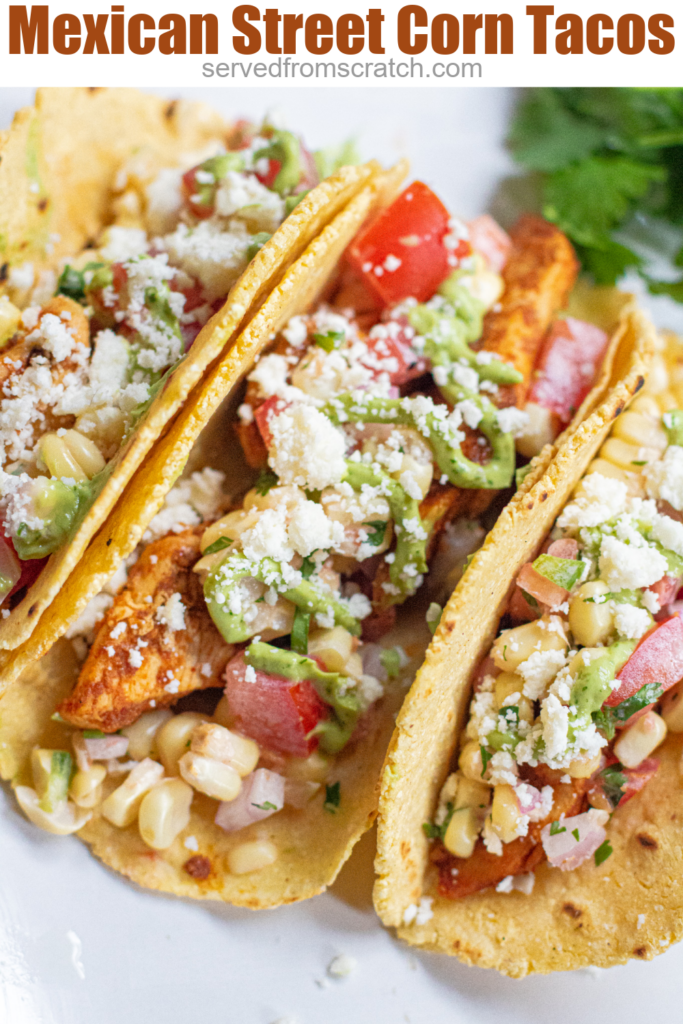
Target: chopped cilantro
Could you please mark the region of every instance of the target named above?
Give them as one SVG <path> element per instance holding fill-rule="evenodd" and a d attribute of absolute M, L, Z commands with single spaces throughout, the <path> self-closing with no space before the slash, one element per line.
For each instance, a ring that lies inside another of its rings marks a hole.
<path fill-rule="evenodd" d="M 300 570 L 303 578 L 308 579 L 312 576 L 316 569 L 316 564 L 310 555 L 304 558 Z"/>
<path fill-rule="evenodd" d="M 380 655 L 380 663 L 386 671 L 389 678 L 392 679 L 397 678 L 401 667 L 401 657 L 399 651 L 394 647 L 382 651 Z"/>
<path fill-rule="evenodd" d="M 571 835 L 575 838 L 576 842 L 580 842 L 580 835 L 579 830 L 580 829 L 577 828 L 573 829 Z"/>
<path fill-rule="evenodd" d="M 85 729 L 82 733 L 83 737 L 87 739 L 96 738 L 104 738 L 106 734 L 102 731 L 97 729 Z"/>
<path fill-rule="evenodd" d="M 528 605 L 535 610 L 539 610 L 539 603 L 531 594 L 527 593 L 524 589 L 520 587 L 521 592 L 523 597 Z"/>
<path fill-rule="evenodd" d="M 613 809 L 617 807 L 624 795 L 624 787 L 627 781 L 627 777 L 622 771 L 622 765 L 618 762 L 603 769 L 598 775 L 605 795 Z"/>
<path fill-rule="evenodd" d="M 480 745 L 480 750 L 482 759 L 483 769 L 482 767 L 481 777 L 483 777 L 487 769 L 488 764 L 491 759 L 493 755 L 484 745 Z"/>
<path fill-rule="evenodd" d="M 254 486 L 257 492 L 260 496 L 265 496 L 278 482 L 278 476 L 270 470 L 264 468 L 260 473 Z"/>
<path fill-rule="evenodd" d="M 326 795 L 323 807 L 329 813 L 335 814 L 340 806 L 341 793 L 340 792 L 340 782 L 338 781 L 331 785 L 326 785 Z"/>
<path fill-rule="evenodd" d="M 221 536 L 203 551 L 203 555 L 210 555 L 226 548 L 233 542 L 233 539 L 225 536 Z"/>
<path fill-rule="evenodd" d="M 515 473 L 515 484 L 517 488 L 519 488 L 527 475 L 528 475 L 532 468 L 530 463 L 526 465 L 518 468 Z"/>
<path fill-rule="evenodd" d="M 508 139 L 516 159 L 531 173 L 530 184 L 537 196 L 537 207 L 548 219 L 558 224 L 574 243 L 584 268 L 600 284 L 613 284 L 630 267 L 640 274 L 652 294 L 665 294 L 683 303 L 683 279 L 673 280 L 670 273 L 681 263 L 673 258 L 662 281 L 653 279 L 654 267 L 646 264 L 648 248 L 661 248 L 662 229 L 680 238 L 683 224 L 683 195 L 679 184 L 683 178 L 683 88 L 542 88 L 529 91 L 519 106 Z"/>
<path fill-rule="evenodd" d="M 440 826 L 430 822 L 423 823 L 423 830 L 428 839 L 439 839 L 443 840 L 455 810 L 453 802 L 449 801 L 447 804 L 447 812 L 443 822 Z"/>
<path fill-rule="evenodd" d="M 345 333 L 337 331 L 329 331 L 324 334 L 319 333 L 315 333 L 313 337 L 315 344 L 323 349 L 328 353 L 339 347 L 345 338 Z"/>
<path fill-rule="evenodd" d="M 383 520 L 377 520 L 363 523 L 364 526 L 371 528 L 371 531 L 368 535 L 365 542 L 373 547 L 377 547 L 381 545 L 384 539 L 386 532 L 387 522 Z"/>
<path fill-rule="evenodd" d="M 632 460 L 630 465 L 641 466 L 647 465 L 647 460 Z"/>
<path fill-rule="evenodd" d="M 596 866 L 599 866 L 609 858 L 613 852 L 613 848 L 607 838 L 597 849 L 594 854 L 594 858 Z"/>
<path fill-rule="evenodd" d="M 560 834 L 566 832 L 566 827 L 562 826 L 559 821 L 553 821 L 550 826 L 550 834 L 551 836 Z"/>
<path fill-rule="evenodd" d="M 592 719 L 596 726 L 604 732 L 605 736 L 610 740 L 614 737 L 617 724 L 625 722 L 637 712 L 658 700 L 662 693 L 663 687 L 658 683 L 646 684 L 630 697 L 623 701 L 615 707 L 604 706 L 597 711 L 592 713 Z"/>
<path fill-rule="evenodd" d="M 265 811 L 270 810 L 276 811 L 278 809 L 276 805 L 269 801 L 266 801 L 262 804 L 251 803 L 252 805 L 258 809 Z"/>
<path fill-rule="evenodd" d="M 504 645 L 503 652 L 503 660 L 507 661 L 506 655 L 507 645 Z"/>
<path fill-rule="evenodd" d="M 82 303 L 85 301 L 85 291 L 86 287 L 85 278 L 85 271 L 98 269 L 106 265 L 101 262 L 88 262 L 83 271 L 76 270 L 67 264 L 64 269 L 58 280 L 56 295 L 63 295 L 76 301 Z"/>
<path fill-rule="evenodd" d="M 310 612 L 305 612 L 300 608 L 296 606 L 291 634 L 291 646 L 292 650 L 303 655 L 308 655 L 308 643 L 311 614 Z"/>

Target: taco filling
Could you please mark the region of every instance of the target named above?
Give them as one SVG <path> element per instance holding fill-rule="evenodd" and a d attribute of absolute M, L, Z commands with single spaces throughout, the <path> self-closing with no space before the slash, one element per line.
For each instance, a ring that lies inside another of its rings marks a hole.
<path fill-rule="evenodd" d="M 192 167 L 152 169 L 136 157 L 118 173 L 114 206 L 117 222 L 106 230 L 98 243 L 65 266 L 58 280 L 46 271 L 34 288 L 31 264 L 11 268 L 8 285 L 16 304 L 0 300 L 0 552 L 3 564 L 0 592 L 1 613 L 5 618 L 39 575 L 48 557 L 69 541 L 113 469 L 118 454 L 170 374 L 188 352 L 204 324 L 222 306 L 233 283 L 298 202 L 319 181 L 314 158 L 290 132 L 238 123 L 223 147 Z"/>
<path fill-rule="evenodd" d="M 532 891 L 534 869 L 541 861 L 566 872 L 591 859 L 599 866 L 611 855 L 610 816 L 647 785 L 660 768 L 656 751 L 669 732 L 683 732 L 683 627 L 678 596 L 683 579 L 683 412 L 677 409 L 667 368 L 679 360 L 680 343 L 671 339 L 652 386 L 659 390 L 641 394 L 618 420 L 536 557 L 519 571 L 500 634 L 476 674 L 472 703 L 455 770 L 446 780 L 434 820 L 424 827 L 433 844 L 432 861 L 438 866 L 440 895 L 455 899 L 495 885 L 500 892 Z"/>
<path fill-rule="evenodd" d="M 32 784 L 15 787 L 20 804 L 32 821 L 61 835 L 79 830 L 95 813 L 121 829 L 136 823 L 144 843 L 156 850 L 168 849 L 187 825 L 193 799 L 223 833 L 239 832 L 287 808 L 332 814 L 354 794 L 341 792 L 334 764 L 364 739 L 389 687 L 410 660 L 403 648 L 386 642 L 399 606 L 416 597 L 433 563 L 442 578 L 478 544 L 483 531 L 460 528 L 515 478 L 515 433 L 523 433 L 530 417 L 521 411 L 533 382 L 541 406 L 540 382 L 552 382 L 552 355 L 568 332 L 586 340 L 579 375 L 564 374 L 564 389 L 546 387 L 556 402 L 545 421 L 556 431 L 582 401 L 607 338 L 592 325 L 556 320 L 577 273 L 572 249 L 559 231 L 538 218 L 524 218 L 509 237 L 487 217 L 466 225 L 453 219 L 428 187 L 415 182 L 357 237 L 331 300 L 308 315 L 292 317 L 250 373 L 235 427 L 255 483 L 236 503 L 222 494 L 221 475 L 208 468 L 177 485 L 145 536 L 146 543 L 70 630 L 82 662 L 77 685 L 55 711 L 69 749 L 35 748 Z M 264 868 L 280 855 L 273 843 L 249 834 L 227 856 L 233 874 Z M 209 691 L 202 710 L 196 703 L 198 690 Z M 193 857 L 185 870 L 204 870 Z"/>

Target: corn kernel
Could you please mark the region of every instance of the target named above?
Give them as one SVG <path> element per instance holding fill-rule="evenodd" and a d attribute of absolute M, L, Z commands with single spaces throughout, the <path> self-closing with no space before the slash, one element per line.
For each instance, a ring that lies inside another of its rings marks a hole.
<path fill-rule="evenodd" d="M 656 749 L 665 738 L 667 731 L 667 726 L 663 718 L 654 712 L 650 711 L 635 722 L 628 730 L 624 731 L 613 747 L 616 756 L 626 768 L 635 768 Z"/>
<path fill-rule="evenodd" d="M 472 780 L 461 775 L 457 777 L 457 789 L 455 799 L 455 808 L 467 807 L 471 807 L 481 810 L 485 809 L 489 804 L 491 797 L 491 789 L 490 785 L 482 780 Z"/>
<path fill-rule="evenodd" d="M 19 805 L 26 816 L 33 824 L 47 832 L 56 835 L 68 835 L 78 831 L 88 822 L 92 815 L 90 811 L 82 808 L 78 808 L 70 801 L 62 802 L 53 812 L 46 812 L 41 808 L 38 795 L 32 788 L 24 786 L 16 786 L 15 792 Z"/>
<path fill-rule="evenodd" d="M 509 672 L 503 672 L 496 678 L 495 691 L 496 704 L 499 709 L 503 707 L 505 701 L 515 694 L 519 694 L 512 703 L 518 708 L 519 719 L 530 723 L 533 722 L 534 714 L 533 704 L 529 698 L 523 695 L 524 679 L 517 674 Z"/>
<path fill-rule="evenodd" d="M 171 718 L 164 723 L 156 734 L 156 746 L 162 763 L 168 776 L 177 776 L 179 772 L 178 763 L 183 754 L 190 748 L 192 733 L 197 726 L 208 720 L 207 716 L 192 712 L 184 712 Z"/>
<path fill-rule="evenodd" d="M 233 848 L 228 855 L 228 865 L 232 874 L 240 875 L 258 871 L 273 864 L 277 860 L 278 854 L 277 847 L 271 842 L 267 840 L 256 840 L 243 843 Z"/>
<path fill-rule="evenodd" d="M 446 849 L 456 857 L 469 858 L 473 853 L 481 827 L 481 823 L 474 808 L 465 806 L 454 811 L 445 833 L 443 842 Z"/>
<path fill-rule="evenodd" d="M 346 664 L 354 651 L 354 636 L 340 625 L 329 629 L 323 629 L 312 632 L 309 638 L 308 649 L 309 656 L 319 657 L 329 672 L 343 672 Z"/>
<path fill-rule="evenodd" d="M 70 784 L 69 795 L 76 805 L 83 808 L 93 808 L 100 802 L 102 791 L 102 784 L 107 773 L 104 764 L 94 764 L 89 770 L 76 772 Z"/>
<path fill-rule="evenodd" d="M 465 777 L 474 781 L 482 781 L 483 769 L 483 765 L 480 746 L 475 739 L 466 743 L 463 747 L 460 753 L 458 763 L 460 770 Z"/>
<path fill-rule="evenodd" d="M 577 759 L 571 762 L 566 772 L 573 778 L 589 778 L 598 770 L 601 759 L 601 754 L 599 751 L 593 758 L 587 759 Z"/>
<path fill-rule="evenodd" d="M 259 747 L 254 741 L 215 723 L 207 722 L 199 725 L 193 730 L 190 745 L 191 751 L 204 757 L 216 760 L 231 766 L 242 778 L 248 775 L 256 768 L 260 755 Z"/>
<path fill-rule="evenodd" d="M 533 402 L 526 402 L 524 410 L 530 417 L 521 435 L 517 436 L 515 440 L 516 449 L 523 457 L 531 458 L 540 453 L 546 444 L 552 444 L 556 434 L 552 413 L 548 409 Z"/>
<path fill-rule="evenodd" d="M 155 751 L 155 737 L 160 728 L 173 717 L 172 712 L 167 709 L 158 709 L 143 714 L 137 721 L 121 730 L 122 735 L 126 736 L 129 740 L 128 754 L 135 760 L 139 761 L 152 756 Z"/>
<path fill-rule="evenodd" d="M 593 599 L 609 593 L 609 588 L 602 579 L 582 584 L 577 593 L 570 599 L 568 616 L 570 629 L 576 642 L 582 646 L 593 647 L 600 643 L 604 643 L 614 630 L 614 613 L 610 602 L 596 603 Z"/>
<path fill-rule="evenodd" d="M 104 801 L 101 806 L 101 813 L 106 819 L 119 828 L 124 828 L 132 824 L 137 816 L 140 805 L 146 793 L 159 783 L 164 773 L 163 766 L 150 759 L 145 759 L 133 768 L 123 783 L 112 792 Z"/>
<path fill-rule="evenodd" d="M 620 439 L 635 446 L 647 446 L 662 452 L 667 448 L 667 435 L 660 425 L 651 418 L 632 410 L 626 410 L 616 421 L 612 429 L 612 436 Z"/>
<path fill-rule="evenodd" d="M 140 806 L 138 824 L 141 837 L 146 844 L 157 851 L 169 848 L 182 830 L 188 825 L 190 818 L 190 808 L 193 797 L 193 789 L 185 782 L 177 778 L 163 780 L 145 795 Z"/>
<path fill-rule="evenodd" d="M 536 651 L 563 650 L 566 646 L 566 640 L 563 633 L 548 629 L 542 629 L 539 620 L 503 631 L 493 644 L 492 654 L 495 665 L 500 669 L 507 672 L 514 672 L 516 668 Z M 543 620 L 545 624 L 548 620 L 545 616 Z"/>
<path fill-rule="evenodd" d="M 600 453 L 601 457 L 614 464 L 623 470 L 632 471 L 639 468 L 639 464 L 655 461 L 659 458 L 660 453 L 658 449 L 642 445 L 638 446 L 630 444 L 616 437 L 610 437 L 601 448 Z"/>
<path fill-rule="evenodd" d="M 96 444 L 89 438 L 77 430 L 72 429 L 67 431 L 60 437 L 70 453 L 86 476 L 90 479 L 103 469 L 105 465 L 105 461 Z"/>
<path fill-rule="evenodd" d="M 495 785 L 491 813 L 491 822 L 503 843 L 512 842 L 518 835 L 518 827 L 522 816 L 513 787 L 508 785 Z"/>
<path fill-rule="evenodd" d="M 54 478 L 71 478 L 78 482 L 85 482 L 88 478 L 86 474 L 68 448 L 64 440 L 55 433 L 46 433 L 40 440 L 40 458 Z"/>
<path fill-rule="evenodd" d="M 203 756 L 192 751 L 188 751 L 179 759 L 179 768 L 182 778 L 196 790 L 214 799 L 227 802 L 235 799 L 240 793 L 242 786 L 241 777 L 233 767 L 215 759 Z"/>

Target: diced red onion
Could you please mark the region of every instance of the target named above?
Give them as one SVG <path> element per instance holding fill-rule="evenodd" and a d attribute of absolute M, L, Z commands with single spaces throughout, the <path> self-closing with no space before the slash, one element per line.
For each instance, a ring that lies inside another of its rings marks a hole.
<path fill-rule="evenodd" d="M 365 643 L 361 646 L 360 651 L 363 667 L 363 673 L 369 675 L 373 676 L 383 683 L 387 681 L 387 671 L 380 659 L 384 649 L 381 645 L 373 643 Z"/>
<path fill-rule="evenodd" d="M 565 538 L 551 542 L 548 548 L 547 554 L 554 557 L 569 559 L 576 559 L 578 552 L 578 543 L 575 539 L 569 538 Z"/>
<path fill-rule="evenodd" d="M 242 790 L 235 800 L 221 803 L 215 817 L 215 823 L 226 832 L 236 832 L 255 822 L 260 821 L 281 810 L 284 805 L 285 783 L 284 777 L 267 769 L 258 769 L 243 780 Z"/>
<path fill-rule="evenodd" d="M 558 867 L 562 870 L 573 870 L 594 854 L 606 839 L 606 832 L 603 826 L 609 820 L 609 814 L 605 811 L 592 808 L 588 811 L 572 817 L 562 818 L 554 825 L 561 830 L 551 834 L 552 825 L 546 825 L 541 832 L 542 844 L 551 866 Z M 578 830 L 578 841 L 575 835 Z"/>
<path fill-rule="evenodd" d="M 94 761 L 115 759 L 124 756 L 127 752 L 129 744 L 129 740 L 127 737 L 116 735 L 92 738 L 83 737 L 83 741 L 85 749 L 90 759 Z"/>

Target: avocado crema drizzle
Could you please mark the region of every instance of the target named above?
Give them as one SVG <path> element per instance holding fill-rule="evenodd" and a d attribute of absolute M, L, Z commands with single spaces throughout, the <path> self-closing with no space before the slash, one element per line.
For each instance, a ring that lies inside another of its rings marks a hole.
<path fill-rule="evenodd" d="M 330 400 L 321 410 L 337 426 L 346 422 L 381 423 L 412 427 L 428 440 L 441 473 L 456 487 L 498 489 L 509 485 L 516 467 L 513 436 L 500 430 L 496 408 L 488 398 L 458 383 L 452 374 L 457 365 L 475 368 L 481 378 L 496 384 L 515 384 L 523 378 L 515 368 L 494 357 L 479 361 L 469 346 L 481 336 L 485 306 L 457 281 L 463 272 L 455 272 L 440 288 L 441 303 L 412 306 L 407 315 L 432 366 L 443 368 L 438 386 L 448 405 L 438 406 L 423 397 L 394 399 L 345 394 Z M 228 644 L 244 642 L 252 633 L 246 621 L 238 584 L 249 576 L 269 586 L 295 605 L 298 615 L 306 617 L 306 632 L 311 615 L 332 613 L 335 622 L 357 637 L 361 632 L 360 621 L 351 614 L 346 604 L 301 572 L 268 557 L 252 563 L 243 553 L 226 550 L 225 558 L 212 568 L 205 581 L 204 591 L 210 616 Z M 378 487 L 388 503 L 395 526 L 396 548 L 389 566 L 390 585 L 385 585 L 391 603 L 401 603 L 417 590 L 427 569 L 426 552 L 429 529 L 420 517 L 419 502 L 377 464 L 367 464 L 357 456 L 346 460 L 346 471 L 342 479 L 358 492 L 365 486 Z M 321 699 L 332 708 L 334 719 L 319 723 L 313 733 L 319 736 L 320 748 L 329 753 L 338 753 L 352 736 L 361 708 L 351 679 L 339 673 L 322 671 L 316 661 L 294 650 L 285 650 L 257 640 L 245 648 L 245 662 L 254 669 L 312 683 Z M 465 399 L 475 402 L 483 416 L 477 427 L 488 440 L 493 454 L 484 466 L 467 459 L 460 447 L 461 436 L 448 418 L 452 406 Z M 233 543 L 227 536 L 211 546 L 215 552 Z"/>

